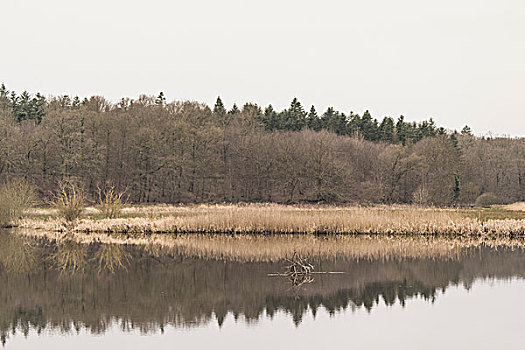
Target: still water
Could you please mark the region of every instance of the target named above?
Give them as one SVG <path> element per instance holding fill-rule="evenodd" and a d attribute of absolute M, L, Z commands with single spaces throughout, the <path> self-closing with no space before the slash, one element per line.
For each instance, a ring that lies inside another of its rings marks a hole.
<path fill-rule="evenodd" d="M 310 283 L 294 284 L 286 277 L 268 275 L 283 270 L 284 262 L 244 262 L 205 257 L 197 258 L 169 252 L 160 252 L 149 247 L 76 243 L 72 241 L 52 242 L 25 237 L 4 230 L 0 232 L 0 336 L 5 349 L 178 349 L 317 349 L 328 346 L 370 349 L 465 349 L 524 348 L 523 318 L 525 313 L 525 253 L 523 248 L 468 246 L 450 256 L 362 258 L 340 256 L 330 259 L 311 257 L 317 272 L 342 272 L 338 274 L 316 274 Z"/>

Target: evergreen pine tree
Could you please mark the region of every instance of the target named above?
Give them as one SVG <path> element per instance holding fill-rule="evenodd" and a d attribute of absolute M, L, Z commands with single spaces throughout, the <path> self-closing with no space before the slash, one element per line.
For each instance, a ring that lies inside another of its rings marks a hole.
<path fill-rule="evenodd" d="M 342 135 L 347 133 L 347 123 L 345 115 L 339 112 L 335 111 L 333 107 L 329 107 L 326 111 L 321 118 L 322 123 L 323 127 L 329 131 Z"/>
<path fill-rule="evenodd" d="M 30 103 L 30 108 L 29 106 L 30 112 L 29 119 L 33 120 L 37 123 L 41 122 L 45 114 L 45 107 L 46 101 L 44 96 L 43 96 L 39 93 L 37 93 Z"/>
<path fill-rule="evenodd" d="M 220 97 L 219 95 L 214 106 L 213 113 L 217 115 L 218 116 L 223 116 L 227 113 L 223 103 Z"/>
<path fill-rule="evenodd" d="M 0 87 L 0 110 L 8 111 L 11 107 L 11 105 L 9 97 L 9 92 L 3 83 L 2 83 Z"/>
<path fill-rule="evenodd" d="M 28 92 L 24 91 L 18 98 L 15 110 L 14 109 L 15 119 L 19 122 L 20 122 L 24 120 L 30 119 L 31 113 L 31 98 Z"/>
<path fill-rule="evenodd" d="M 80 106 L 81 102 L 78 96 L 75 96 L 72 103 L 72 107 L 75 109 L 78 109 Z"/>
<path fill-rule="evenodd" d="M 214 106 L 213 113 L 215 115 L 216 119 L 220 125 L 224 127 L 225 126 L 229 124 L 231 117 L 230 119 L 230 114 L 227 112 L 225 107 L 219 95 Z"/>
<path fill-rule="evenodd" d="M 2 83 L 0 87 L 0 98 L 8 98 L 9 91 L 7 89 L 4 83 Z"/>
<path fill-rule="evenodd" d="M 240 111 L 235 103 L 234 103 L 231 110 L 227 112 L 230 115 L 235 115 L 240 113 Z"/>
<path fill-rule="evenodd" d="M 376 119 L 373 119 L 371 115 L 368 110 L 366 110 L 361 119 L 359 124 L 359 128 L 360 132 L 366 140 L 372 141 L 376 141 L 378 138 L 378 124 Z"/>
<path fill-rule="evenodd" d="M 404 117 L 402 114 L 398 119 L 396 125 L 396 133 L 398 141 L 402 143 L 402 145 L 405 145 L 407 140 L 407 135 L 406 124 L 404 121 Z"/>
<path fill-rule="evenodd" d="M 346 133 L 347 135 L 356 136 L 360 133 L 359 126 L 361 122 L 361 118 L 358 114 L 354 114 L 351 110 L 347 119 Z"/>
<path fill-rule="evenodd" d="M 307 113 L 304 110 L 301 104 L 296 97 L 291 102 L 290 108 L 286 110 L 281 113 L 281 123 L 282 121 L 281 127 L 286 130 L 295 131 L 299 131 L 306 126 L 306 117 Z"/>
<path fill-rule="evenodd" d="M 271 104 L 266 107 L 264 112 L 262 116 L 262 121 L 265 128 L 265 130 L 269 131 L 278 130 L 279 126 L 278 113 L 274 110 L 272 105 Z"/>
<path fill-rule="evenodd" d="M 470 127 L 467 125 L 465 125 L 461 131 L 461 134 L 464 135 L 472 135 L 472 131 Z"/>
<path fill-rule="evenodd" d="M 389 142 L 393 142 L 394 136 L 394 122 L 393 118 L 389 117 L 384 117 L 379 127 L 379 140 L 382 141 Z"/>
<path fill-rule="evenodd" d="M 435 123 L 431 117 L 428 121 L 423 121 L 417 125 L 417 141 L 421 140 L 423 138 L 436 136 L 436 130 Z"/>
<path fill-rule="evenodd" d="M 316 131 L 320 131 L 323 127 L 322 122 L 319 117 L 314 106 L 312 105 L 309 112 L 306 117 L 307 121 L 307 126 L 308 128 Z"/>
<path fill-rule="evenodd" d="M 155 101 L 156 104 L 162 106 L 164 106 L 166 103 L 166 99 L 164 93 L 161 91 L 157 97 Z"/>

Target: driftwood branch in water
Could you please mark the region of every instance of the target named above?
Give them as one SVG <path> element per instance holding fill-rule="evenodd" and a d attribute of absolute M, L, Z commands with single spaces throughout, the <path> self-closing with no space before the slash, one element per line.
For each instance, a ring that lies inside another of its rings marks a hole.
<path fill-rule="evenodd" d="M 295 278 L 303 276 L 308 276 L 314 274 L 342 274 L 345 272 L 331 271 L 314 271 L 314 266 L 308 261 L 308 257 L 301 257 L 295 251 L 291 259 L 285 258 L 289 265 L 285 266 L 285 272 L 281 273 L 270 273 L 266 275 L 271 276 L 275 276 L 288 277 Z"/>

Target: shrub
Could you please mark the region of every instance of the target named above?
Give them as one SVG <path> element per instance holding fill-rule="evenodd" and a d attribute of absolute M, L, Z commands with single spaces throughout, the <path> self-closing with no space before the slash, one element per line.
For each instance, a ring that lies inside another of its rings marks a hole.
<path fill-rule="evenodd" d="M 103 213 L 106 218 L 115 218 L 119 217 L 122 210 L 128 203 L 128 197 L 125 198 L 125 192 L 117 192 L 113 186 L 103 191 L 99 187 L 98 192 L 98 201 L 97 208 Z"/>
<path fill-rule="evenodd" d="M 14 222 L 22 217 L 25 211 L 32 207 L 37 201 L 37 196 L 34 187 L 26 181 L 21 179 L 13 179 L 0 186 L 0 226 L 8 226 L 13 224 Z"/>
<path fill-rule="evenodd" d="M 501 200 L 497 196 L 492 193 L 484 193 L 482 194 L 476 198 L 475 204 L 478 208 L 479 207 L 487 208 L 493 205 L 500 204 L 501 204 Z"/>
<path fill-rule="evenodd" d="M 60 216 L 61 216 L 68 222 L 72 222 L 78 219 L 81 215 L 85 207 L 85 199 L 84 186 L 78 185 L 71 181 L 64 181 L 60 183 L 59 188 L 51 203 L 58 211 Z"/>

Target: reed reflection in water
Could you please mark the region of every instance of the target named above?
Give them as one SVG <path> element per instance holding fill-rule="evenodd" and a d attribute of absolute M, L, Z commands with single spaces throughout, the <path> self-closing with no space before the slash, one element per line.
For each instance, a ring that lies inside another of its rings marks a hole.
<path fill-rule="evenodd" d="M 164 331 L 167 326 L 188 327 L 216 322 L 220 327 L 228 316 L 254 324 L 266 315 L 270 318 L 280 312 L 286 313 L 294 324 L 299 326 L 306 315 L 316 316 L 321 309 L 332 315 L 342 311 L 363 309 L 372 312 L 378 303 L 405 305 L 412 297 L 432 302 L 451 285 L 469 289 L 475 280 L 523 278 L 525 274 L 525 254 L 520 244 L 503 245 L 497 248 L 492 244 L 456 244 L 447 256 L 440 250 L 438 255 L 427 249 L 428 255 L 392 254 L 405 244 L 415 248 L 413 240 L 401 238 L 392 239 L 392 249 L 388 249 L 385 240 L 379 243 L 385 253 L 385 258 L 377 251 L 373 254 L 312 254 L 311 261 L 317 271 L 340 271 L 345 273 L 334 275 L 315 275 L 313 282 L 294 289 L 287 278 L 268 277 L 270 273 L 281 272 L 285 264 L 283 260 L 259 261 L 253 258 L 255 252 L 248 252 L 245 261 L 239 258 L 239 251 L 229 257 L 227 251 L 198 257 L 167 247 L 128 245 L 84 244 L 67 238 L 56 242 L 33 238 L 2 230 L 0 238 L 0 333 L 3 343 L 9 342 L 9 334 L 17 333 L 28 334 L 32 329 L 39 333 L 46 329 L 64 332 L 83 330 L 102 335 L 116 322 L 122 330 L 138 330 L 145 333 Z M 272 241 L 279 250 L 277 238 Z M 420 242 L 423 249 L 428 240 Z M 353 240 L 354 247 L 360 246 Z"/>

